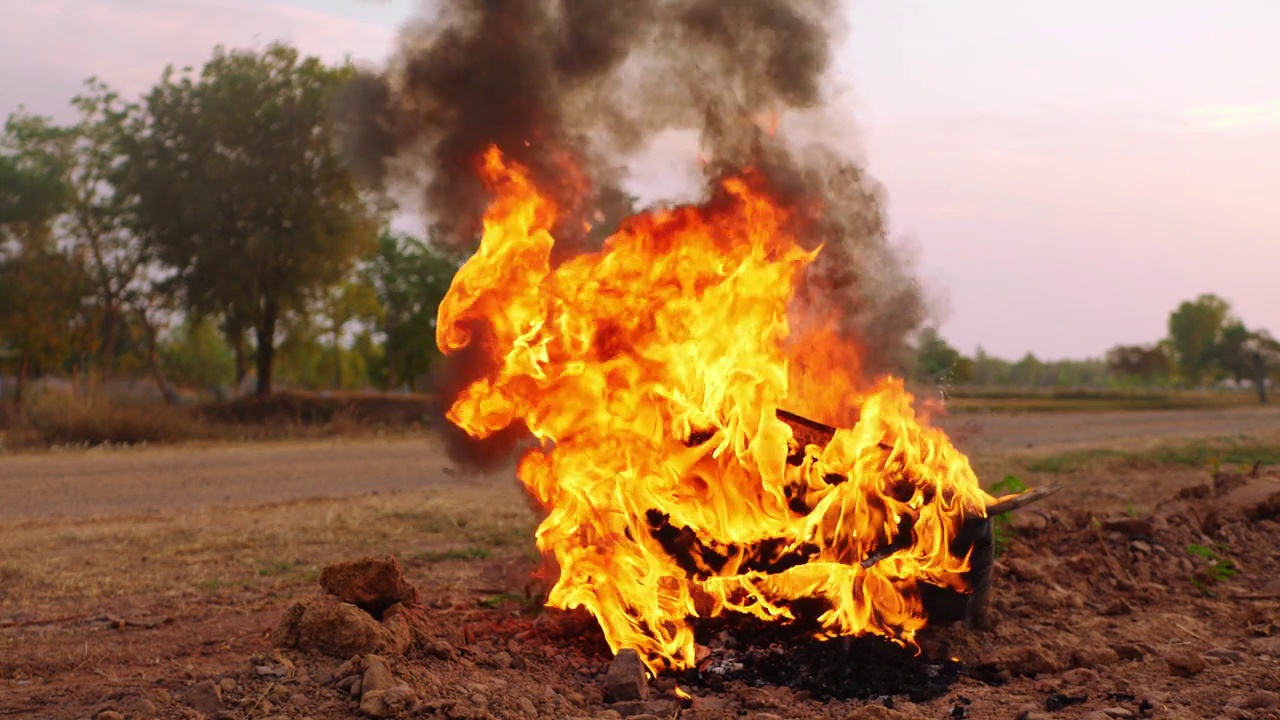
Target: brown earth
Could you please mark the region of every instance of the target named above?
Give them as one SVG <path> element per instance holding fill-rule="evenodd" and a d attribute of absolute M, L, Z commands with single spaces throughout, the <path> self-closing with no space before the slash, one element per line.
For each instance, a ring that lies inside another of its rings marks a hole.
<path fill-rule="evenodd" d="M 509 471 L 480 477 L 453 473 L 433 440 L 154 449 L 0 457 L 0 717 L 200 717 L 192 706 L 215 695 L 225 718 L 361 718 L 360 698 L 339 687 L 341 659 L 272 648 L 276 628 L 292 602 L 317 595 L 322 566 L 365 556 L 395 554 L 418 590 L 432 643 L 388 660 L 393 676 L 415 697 L 417 717 L 613 718 L 637 710 L 689 718 L 999 718 L 1034 717 L 1278 718 L 1280 591 L 1280 525 L 1274 521 L 1277 474 L 1226 480 L 1211 490 L 1205 469 L 1112 465 L 1054 477 L 1068 485 L 1042 512 L 1021 512 L 1008 550 L 998 563 L 993 606 L 1001 620 L 993 632 L 954 627 L 933 629 L 922 642 L 930 653 L 954 654 L 975 670 L 941 698 L 919 702 L 818 701 L 784 688 L 694 687 L 692 706 L 611 707 L 602 695 L 609 657 L 589 623 L 558 612 L 536 612 L 537 585 L 529 585 L 534 517 Z M 961 444 L 997 466 L 1025 443 L 1139 446 L 1153 437 L 1214 435 L 1263 429 L 1278 416 L 1272 412 L 1201 411 L 1185 413 L 1116 413 L 1130 417 L 1028 416 L 982 418 L 983 427 L 951 425 Z M 671 699 L 675 682 L 663 679 L 653 685 L 653 700 Z M 1177 499 L 1178 489 L 1201 487 L 1202 497 Z"/>

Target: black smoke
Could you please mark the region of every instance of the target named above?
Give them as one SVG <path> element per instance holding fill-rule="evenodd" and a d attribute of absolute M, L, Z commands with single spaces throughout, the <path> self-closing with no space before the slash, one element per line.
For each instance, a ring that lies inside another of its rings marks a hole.
<path fill-rule="evenodd" d="M 805 280 L 797 302 L 819 314 L 832 314 L 863 349 L 862 368 L 871 372 L 894 370 L 926 309 L 909 261 L 888 239 L 882 191 L 857 162 L 824 137 L 788 137 L 787 128 L 771 133 L 761 118 L 830 111 L 826 90 L 832 55 L 845 36 L 844 10 L 838 0 L 447 0 L 435 14 L 424 14 L 402 29 L 397 54 L 382 72 L 361 74 L 349 87 L 342 106 L 350 158 L 361 173 L 378 184 L 422 188 L 425 212 L 444 233 L 433 240 L 463 246 L 474 243 L 487 197 L 475 174 L 477 158 L 492 144 L 531 170 L 541 190 L 555 196 L 563 212 L 556 249 L 571 254 L 593 246 L 582 221 L 617 216 L 626 160 L 660 132 L 675 129 L 698 133 L 708 184 L 751 165 L 762 170 L 779 198 L 803 209 L 803 238 L 811 247 L 826 246 Z"/>

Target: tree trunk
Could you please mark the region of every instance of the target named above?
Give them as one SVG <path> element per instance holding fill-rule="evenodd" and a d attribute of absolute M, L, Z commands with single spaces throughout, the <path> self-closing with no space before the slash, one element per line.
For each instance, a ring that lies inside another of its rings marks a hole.
<path fill-rule="evenodd" d="M 147 337 L 147 352 L 148 366 L 153 378 L 162 394 L 166 404 L 172 405 L 177 404 L 179 399 L 177 393 L 170 384 L 164 374 L 158 359 L 158 333 L 153 325 L 146 316 L 145 311 L 139 310 L 137 315 Z"/>
<path fill-rule="evenodd" d="M 1260 404 L 1267 404 L 1266 382 L 1267 378 L 1266 371 L 1266 360 L 1261 352 L 1255 354 L 1255 382 Z"/>
<path fill-rule="evenodd" d="M 116 364 L 116 352 L 118 339 L 119 319 L 119 309 L 113 295 L 109 294 L 105 298 L 104 318 L 102 360 L 106 361 L 99 365 L 110 373 L 114 372 Z"/>
<path fill-rule="evenodd" d="M 277 319 L 277 309 L 274 302 L 269 300 L 265 305 L 263 316 L 256 329 L 257 345 L 256 359 L 257 381 L 257 396 L 266 397 L 271 394 L 272 386 L 272 374 L 274 359 L 274 341 Z"/>
<path fill-rule="evenodd" d="M 29 371 L 29 353 L 25 350 L 22 351 L 18 373 L 16 378 L 14 394 L 14 405 L 21 408 L 23 402 L 24 388 L 27 375 Z"/>

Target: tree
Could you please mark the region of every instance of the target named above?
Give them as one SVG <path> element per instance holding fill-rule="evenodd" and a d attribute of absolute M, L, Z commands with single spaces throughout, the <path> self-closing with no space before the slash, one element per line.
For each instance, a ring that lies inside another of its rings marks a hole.
<path fill-rule="evenodd" d="M 1169 335 L 1175 354 L 1176 363 L 1183 380 L 1191 386 L 1199 386 L 1208 380 L 1218 365 L 1216 357 L 1224 328 L 1230 313 L 1230 303 L 1215 295 L 1205 294 L 1192 301 L 1185 301 L 1170 315 L 1168 323 Z"/>
<path fill-rule="evenodd" d="M 362 269 L 363 280 L 374 290 L 382 310 L 379 329 L 386 337 L 385 363 L 387 387 L 402 385 L 414 386 L 417 379 L 427 374 L 431 362 L 438 354 L 435 338 L 436 318 L 439 306 L 461 264 L 461 260 L 418 238 L 403 234 L 384 232 L 380 238 L 378 251 L 364 262 Z"/>
<path fill-rule="evenodd" d="M 174 274 L 167 287 L 182 298 L 194 317 L 220 317 L 234 349 L 241 353 L 243 332 L 251 329 L 255 343 L 258 394 L 270 394 L 278 331 L 287 314 L 301 312 L 315 291 L 339 281 L 376 237 L 373 213 L 335 147 L 332 107 L 336 92 L 353 73 L 350 65 L 332 68 L 313 57 L 303 58 L 291 47 L 275 43 L 262 52 L 217 50 L 200 72 L 166 70 L 159 85 L 144 97 L 143 110 L 124 143 L 126 160 L 115 177 L 136 204 L 133 229 Z"/>
<path fill-rule="evenodd" d="M 344 334 L 351 323 L 358 321 L 377 323 L 382 318 L 383 310 L 373 287 L 355 279 L 348 279 L 340 284 L 326 288 L 318 295 L 316 305 L 319 316 L 324 320 L 330 339 L 329 363 L 335 388 L 345 388 L 344 365 L 350 364 L 344 357 Z"/>
<path fill-rule="evenodd" d="M 14 402 L 22 403 L 25 380 L 32 371 L 45 372 L 72 357 L 85 341 L 85 324 L 82 317 L 83 275 L 81 266 L 54 241 L 53 224 L 68 200 L 63 167 L 57 155 L 49 152 L 44 142 L 55 133 L 47 119 L 21 114 L 9 117 L 0 140 L 0 348 L 7 346 L 18 361 Z"/>
<path fill-rule="evenodd" d="M 150 263 L 148 248 L 129 229 L 129 198 L 115 189 L 110 180 L 123 161 L 120 154 L 123 138 L 137 107 L 125 101 L 104 83 L 90 77 L 86 82 L 86 91 L 72 100 L 80 114 L 79 122 L 64 132 L 61 151 L 66 159 L 66 183 L 72 193 L 66 214 L 68 237 L 83 247 L 90 278 L 94 284 L 99 306 L 103 364 L 112 369 L 122 351 L 121 342 L 130 312 L 145 315 L 151 312 L 149 290 L 144 271 Z M 162 387 L 167 383 L 157 377 Z"/>
<path fill-rule="evenodd" d="M 974 378 L 974 362 L 963 355 L 943 340 L 934 328 L 927 327 L 920 331 L 917 342 L 916 371 L 920 379 L 935 383 L 945 381 L 957 384 L 962 384 Z"/>
<path fill-rule="evenodd" d="M 1172 369 L 1172 363 L 1163 345 L 1156 343 L 1148 345 L 1117 346 L 1108 351 L 1106 358 L 1107 366 L 1111 373 L 1118 376 L 1138 379 L 1148 385 L 1168 376 Z"/>

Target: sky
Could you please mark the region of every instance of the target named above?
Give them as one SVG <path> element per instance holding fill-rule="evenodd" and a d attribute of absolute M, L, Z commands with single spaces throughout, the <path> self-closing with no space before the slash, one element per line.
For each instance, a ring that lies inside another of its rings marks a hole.
<path fill-rule="evenodd" d="M 845 9 L 851 29 L 832 70 L 838 133 L 886 189 L 892 234 L 914 253 L 943 335 L 960 349 L 1017 358 L 1029 351 L 1042 358 L 1099 356 L 1115 344 L 1153 341 L 1164 334 L 1168 314 L 1179 302 L 1209 291 L 1227 298 L 1246 324 L 1280 333 L 1280 73 L 1280 4 L 1271 0 L 1156 0 L 1041 2 L 1019 0 L 851 0 Z M 389 56 L 398 26 L 419 7 L 415 0 L 0 0 L 0 115 L 19 107 L 70 120 L 69 100 L 90 74 L 133 96 L 155 84 L 165 65 L 200 65 L 214 46 L 259 47 L 280 38 L 323 58 L 376 65 Z M 637 182 L 647 197 L 681 186 L 680 166 L 653 161 L 637 166 Z"/>

